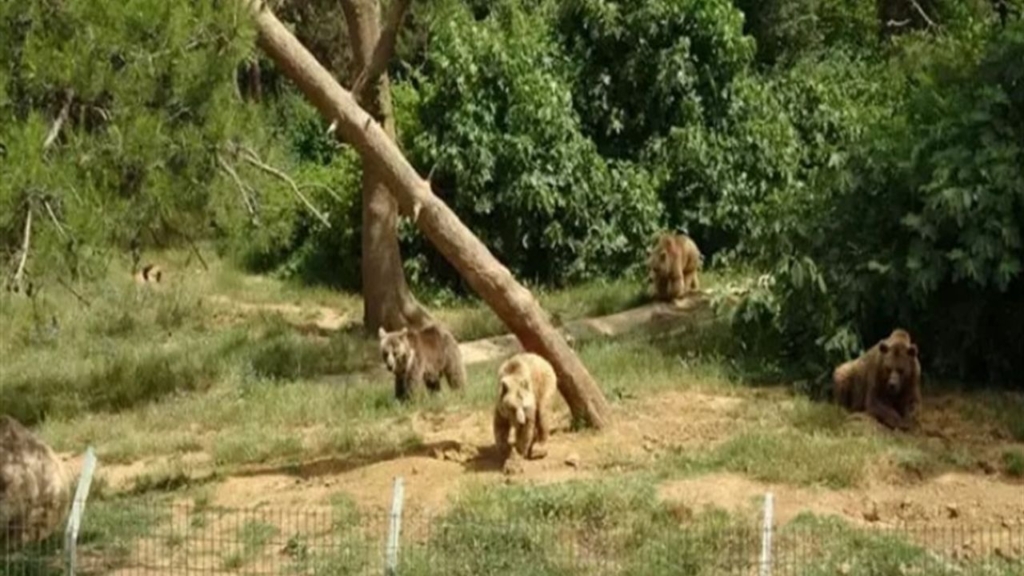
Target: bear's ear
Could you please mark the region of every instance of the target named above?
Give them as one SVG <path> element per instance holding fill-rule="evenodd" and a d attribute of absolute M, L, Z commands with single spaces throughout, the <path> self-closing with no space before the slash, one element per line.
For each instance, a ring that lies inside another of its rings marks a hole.
<path fill-rule="evenodd" d="M 386 337 L 386 332 L 385 330 L 382 326 L 378 328 L 378 338 L 382 340 Z"/>
<path fill-rule="evenodd" d="M 887 342 L 883 340 L 879 344 L 879 351 L 883 354 L 888 354 L 889 350 L 889 346 Z"/>
<path fill-rule="evenodd" d="M 908 353 L 911 358 L 917 358 L 918 354 L 918 348 L 915 344 L 911 344 L 908 348 Z"/>

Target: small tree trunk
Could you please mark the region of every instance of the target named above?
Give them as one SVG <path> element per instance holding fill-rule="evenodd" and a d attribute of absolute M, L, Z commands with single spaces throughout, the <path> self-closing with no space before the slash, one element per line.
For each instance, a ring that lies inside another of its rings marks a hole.
<path fill-rule="evenodd" d="M 362 217 L 361 262 L 362 293 L 364 301 L 364 330 L 375 335 L 379 326 L 391 331 L 406 326 L 420 326 L 431 318 L 409 290 L 403 270 L 397 235 L 397 207 L 379 172 L 368 163 L 364 163 L 362 179 Z M 352 77 L 358 77 L 360 72 L 368 69 L 380 35 L 380 11 L 379 0 L 343 0 L 342 4 L 353 52 Z M 362 105 L 383 127 L 389 138 L 396 139 L 388 76 L 384 73 L 380 75 L 368 88 Z"/>
<path fill-rule="evenodd" d="M 485 246 L 431 190 L 430 184 L 419 176 L 381 126 L 334 79 L 259 0 L 244 0 L 256 18 L 259 45 L 300 89 L 325 117 L 336 122 L 338 131 L 361 155 L 365 167 L 378 172 L 405 214 L 413 218 L 418 227 L 518 338 L 526 350 L 537 353 L 551 362 L 558 376 L 559 389 L 575 417 L 598 429 L 608 425 L 608 406 L 603 394 L 585 367 L 552 324 L 531 293 L 514 279 L 508 269 L 498 262 Z"/>

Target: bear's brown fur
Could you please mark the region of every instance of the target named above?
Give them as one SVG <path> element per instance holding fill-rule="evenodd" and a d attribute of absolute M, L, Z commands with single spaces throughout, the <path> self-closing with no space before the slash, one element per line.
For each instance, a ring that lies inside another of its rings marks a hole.
<path fill-rule="evenodd" d="M 66 515 L 71 496 L 70 477 L 66 468 L 50 447 L 10 416 L 0 414 L 0 550 L 13 551 L 27 544 L 45 539 L 59 529 Z"/>
<path fill-rule="evenodd" d="M 419 329 L 404 328 L 394 332 L 387 332 L 381 327 L 378 332 L 379 346 L 382 358 L 389 372 L 393 373 L 395 378 L 395 394 L 397 399 L 406 400 L 423 384 L 432 392 L 440 391 L 440 380 L 443 375 L 452 391 L 464 389 L 467 378 L 458 343 L 454 336 L 445 328 L 436 324 L 431 324 Z"/>
<path fill-rule="evenodd" d="M 547 455 L 546 443 L 551 425 L 551 403 L 557 391 L 557 376 L 549 362 L 539 355 L 532 353 L 520 353 L 505 361 L 498 369 L 499 394 L 494 411 L 493 428 L 495 441 L 500 457 L 506 462 L 506 471 L 513 469 L 518 458 L 540 459 Z M 515 449 L 509 444 L 509 434 L 512 429 L 515 434 Z"/>
<path fill-rule="evenodd" d="M 699 290 L 698 272 L 701 264 L 701 256 L 698 246 L 689 236 L 682 234 L 662 233 L 648 257 L 648 267 L 654 290 L 654 297 L 661 301 L 672 301 L 681 297 L 689 290 Z"/>
<path fill-rule="evenodd" d="M 918 356 L 918 348 L 907 331 L 897 327 L 887 338 L 880 341 L 858 358 L 839 365 L 833 372 L 834 397 L 837 402 L 849 410 L 857 412 L 864 411 L 888 427 L 907 430 L 911 427 L 912 419 L 921 401 L 921 367 Z"/>

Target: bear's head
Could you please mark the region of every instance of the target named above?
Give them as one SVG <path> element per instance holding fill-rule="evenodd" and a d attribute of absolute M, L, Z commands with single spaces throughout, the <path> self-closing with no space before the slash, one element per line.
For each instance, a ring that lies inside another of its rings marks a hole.
<path fill-rule="evenodd" d="M 500 410 L 508 417 L 514 416 L 516 422 L 520 425 L 526 424 L 528 414 L 535 410 L 536 400 L 528 375 L 521 364 L 514 360 L 503 366 L 499 373 L 500 394 L 499 401 Z"/>
<path fill-rule="evenodd" d="M 670 235 L 666 234 L 659 238 L 654 248 L 651 252 L 648 259 L 648 264 L 652 272 L 662 276 L 667 276 L 675 272 L 681 255 L 681 249 L 675 238 Z"/>
<path fill-rule="evenodd" d="M 885 388 L 886 392 L 893 395 L 899 394 L 913 382 L 919 370 L 918 353 L 918 348 L 911 340 L 909 333 L 901 329 L 897 329 L 887 338 L 879 342 L 878 348 L 880 359 L 878 368 L 879 372 L 879 380 Z"/>
<path fill-rule="evenodd" d="M 388 371 L 397 374 L 406 373 L 411 367 L 415 359 L 416 354 L 409 337 L 408 327 L 394 332 L 386 332 L 382 326 L 378 331 L 380 353 Z"/>

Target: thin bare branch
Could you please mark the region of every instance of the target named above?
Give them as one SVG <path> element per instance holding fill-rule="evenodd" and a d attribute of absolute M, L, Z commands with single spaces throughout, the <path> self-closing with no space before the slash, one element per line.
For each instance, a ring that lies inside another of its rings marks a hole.
<path fill-rule="evenodd" d="M 186 240 L 195 256 L 197 257 L 204 271 L 209 271 L 209 267 L 191 236 L 171 224 L 167 219 L 163 213 L 161 213 L 160 218 L 162 225 L 173 233 Z"/>
<path fill-rule="evenodd" d="M 258 221 L 258 215 L 254 204 L 250 196 L 251 187 L 241 180 L 236 171 L 218 154 L 216 156 L 219 166 L 232 178 L 239 190 L 243 198 L 243 201 L 251 217 L 254 221 Z"/>
<path fill-rule="evenodd" d="M 340 196 L 332 189 L 325 185 L 317 183 L 308 183 L 299 185 L 300 189 L 312 188 L 316 188 L 321 189 L 325 191 L 335 199 L 336 201 L 341 202 L 342 200 Z"/>
<path fill-rule="evenodd" d="M 26 210 L 26 216 L 23 237 L 23 241 L 19 264 L 13 278 L 13 283 L 16 291 L 22 291 L 24 280 L 24 274 L 30 247 L 32 229 L 33 211 L 30 203 Z"/>
<path fill-rule="evenodd" d="M 51 146 L 58 136 L 63 125 L 66 121 L 69 115 L 71 105 L 73 100 L 74 94 L 74 90 L 69 90 L 65 101 L 57 117 L 54 121 L 43 143 L 43 149 L 46 150 Z"/>
<path fill-rule="evenodd" d="M 86 307 L 90 307 L 90 302 L 75 290 L 68 284 L 64 280 L 64 279 L 58 276 L 57 280 L 60 285 L 71 293 L 78 300 Z"/>
<path fill-rule="evenodd" d="M 318 210 L 306 196 L 301 191 L 298 186 L 292 178 L 283 172 L 263 162 L 253 150 L 247 148 L 243 148 L 242 159 L 256 167 L 286 182 L 292 189 L 295 194 L 306 206 L 327 228 L 331 228 L 330 222 L 324 214 Z"/>
<path fill-rule="evenodd" d="M 56 216 L 48 200 L 43 200 L 43 204 L 51 220 L 52 221 L 61 237 L 64 241 L 68 241 L 69 237 L 64 228 L 59 221 Z"/>
<path fill-rule="evenodd" d="M 385 71 L 393 55 L 398 33 L 405 15 L 411 3 L 411 0 L 393 0 L 386 18 L 386 22 L 379 39 L 374 48 L 369 65 L 360 72 L 353 84 L 352 93 L 360 103 L 364 99 L 367 87 L 373 85 Z"/>
<path fill-rule="evenodd" d="M 930 27 L 937 28 L 938 26 L 928 15 L 920 5 L 917 0 L 910 0 L 911 4 L 928 25 Z"/>

